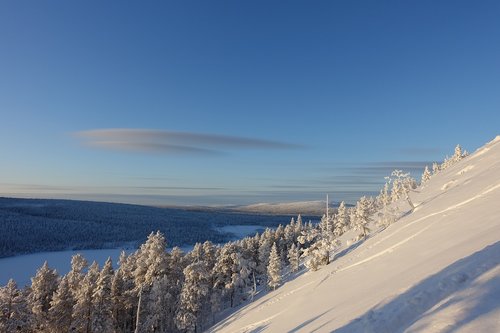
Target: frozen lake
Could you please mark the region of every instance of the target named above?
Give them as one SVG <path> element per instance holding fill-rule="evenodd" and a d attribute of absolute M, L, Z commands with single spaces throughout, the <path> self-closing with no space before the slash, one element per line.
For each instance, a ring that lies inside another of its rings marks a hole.
<path fill-rule="evenodd" d="M 56 269 L 59 274 L 66 274 L 71 269 L 71 257 L 78 253 L 82 254 L 87 260 L 89 264 L 95 261 L 102 267 L 102 266 L 109 256 L 112 260 L 115 266 L 123 249 L 129 254 L 135 251 L 135 249 L 128 249 L 117 248 L 113 249 L 81 250 L 75 250 L 51 252 L 43 252 L 32 254 L 3 258 L 0 259 L 0 286 L 5 286 L 11 277 L 16 281 L 19 287 L 31 284 L 30 278 L 36 274 L 37 269 L 41 267 L 45 261 L 48 261 L 49 266 Z M 191 250 L 193 246 L 185 246 L 180 249 L 186 252 Z"/>
<path fill-rule="evenodd" d="M 101 267 L 109 256 L 112 260 L 115 266 L 123 249 L 129 254 L 136 250 L 129 248 L 115 248 L 113 249 L 79 250 L 75 250 L 48 252 L 43 252 L 4 258 L 0 258 L 0 286 L 5 286 L 11 277 L 16 281 L 19 287 L 31 284 L 30 278 L 36 274 L 37 269 L 41 267 L 45 261 L 48 261 L 49 266 L 56 269 L 59 274 L 66 274 L 71 269 L 71 257 L 78 253 L 82 254 L 90 264 L 95 260 Z M 218 228 L 219 232 L 225 232 L 233 234 L 235 239 L 239 239 L 248 236 L 253 236 L 257 232 L 262 232 L 267 227 L 260 225 L 231 225 Z M 185 252 L 191 251 L 193 246 L 188 245 L 180 248 Z"/>
<path fill-rule="evenodd" d="M 221 227 L 217 228 L 217 231 L 230 233 L 234 235 L 235 239 L 239 239 L 243 238 L 247 236 L 254 236 L 258 231 L 259 233 L 264 231 L 266 227 L 265 226 L 257 225 L 228 225 Z"/>

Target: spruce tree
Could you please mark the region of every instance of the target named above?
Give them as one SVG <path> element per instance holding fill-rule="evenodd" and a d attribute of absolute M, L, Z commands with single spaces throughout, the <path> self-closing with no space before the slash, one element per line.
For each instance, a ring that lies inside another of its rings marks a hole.
<path fill-rule="evenodd" d="M 92 332 L 92 325 L 93 305 L 92 300 L 96 282 L 99 276 L 99 268 L 95 260 L 89 268 L 87 273 L 81 282 L 76 294 L 76 303 L 73 308 L 73 311 L 71 327 L 71 332 L 88 333 Z"/>
<path fill-rule="evenodd" d="M 103 267 L 95 284 L 95 288 L 92 295 L 92 332 L 109 332 L 113 330 L 113 308 L 111 291 L 112 287 L 112 281 L 114 273 L 113 271 L 111 259 L 109 257 Z"/>
<path fill-rule="evenodd" d="M 35 330 L 39 330 L 41 331 L 46 330 L 48 322 L 48 313 L 53 295 L 57 288 L 58 282 L 58 277 L 57 272 L 49 267 L 46 261 L 41 268 L 37 272 L 35 276 L 30 280 L 32 281 L 30 293 L 28 301 L 34 317 Z"/>
<path fill-rule="evenodd" d="M 276 243 L 274 242 L 270 252 L 269 263 L 267 268 L 267 272 L 268 280 L 267 284 L 269 288 L 275 290 L 281 283 L 281 260 L 278 254 Z"/>
<path fill-rule="evenodd" d="M 431 172 L 429 170 L 428 166 L 426 165 L 423 173 L 421 179 L 421 184 L 425 184 L 426 183 L 430 180 L 431 176 Z"/>
<path fill-rule="evenodd" d="M 288 258 L 290 265 L 290 270 L 293 272 L 297 272 L 299 268 L 299 261 L 300 255 L 298 247 L 297 247 L 294 242 L 288 252 Z"/>
<path fill-rule="evenodd" d="M 61 280 L 55 293 L 54 294 L 51 302 L 51 306 L 49 310 L 49 325 L 51 332 L 56 333 L 64 333 L 69 332 L 72 320 L 72 313 L 74 302 L 73 296 L 68 279 L 68 276 L 64 276 Z"/>
<path fill-rule="evenodd" d="M 26 296 L 21 290 L 17 288 L 17 285 L 14 280 L 10 279 L 5 287 L 0 288 L 0 332 L 29 332 L 32 321 L 32 314 L 28 307 Z"/>
<path fill-rule="evenodd" d="M 184 270 L 185 279 L 180 296 L 180 303 L 176 318 L 177 327 L 188 332 L 196 332 L 200 321 L 200 314 L 202 307 L 202 303 L 209 290 L 209 275 L 205 262 L 199 261 L 188 265 Z"/>

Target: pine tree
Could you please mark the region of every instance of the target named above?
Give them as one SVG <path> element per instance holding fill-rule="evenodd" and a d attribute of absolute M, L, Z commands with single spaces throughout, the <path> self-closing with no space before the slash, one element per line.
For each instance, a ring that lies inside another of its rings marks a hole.
<path fill-rule="evenodd" d="M 10 279 L 5 287 L 0 288 L 0 332 L 28 332 L 32 322 L 32 315 L 28 307 L 26 296 L 22 291 L 17 288 L 17 285 L 14 280 Z"/>
<path fill-rule="evenodd" d="M 267 268 L 268 283 L 267 284 L 269 288 L 275 290 L 281 283 L 281 260 L 278 254 L 276 243 L 273 243 L 270 254 L 268 267 Z"/>
<path fill-rule="evenodd" d="M 45 331 L 48 323 L 48 313 L 53 295 L 57 288 L 58 282 L 58 276 L 56 270 L 50 269 L 46 261 L 41 268 L 37 270 L 36 276 L 32 278 L 31 290 L 28 301 L 34 316 L 35 326 L 35 330 Z"/>
<path fill-rule="evenodd" d="M 288 252 L 288 259 L 290 264 L 290 268 L 292 272 L 297 272 L 299 268 L 299 259 L 300 255 L 298 247 L 294 244 L 293 243 L 289 251 Z"/>
<path fill-rule="evenodd" d="M 73 294 L 72 294 L 68 280 L 68 276 L 64 276 L 61 280 L 56 291 L 53 296 L 51 303 L 50 302 L 51 306 L 49 310 L 49 326 L 52 333 L 64 333 L 69 332 L 72 320 L 72 313 L 74 302 Z"/>

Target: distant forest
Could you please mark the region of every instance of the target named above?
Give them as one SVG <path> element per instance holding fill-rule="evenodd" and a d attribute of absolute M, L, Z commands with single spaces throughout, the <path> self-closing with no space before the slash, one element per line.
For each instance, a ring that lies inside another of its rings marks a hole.
<path fill-rule="evenodd" d="M 190 210 L 174 208 L 161 208 L 136 205 L 69 200 L 0 198 L 0 258 L 9 256 L 47 251 L 110 248 L 126 245 L 136 246 L 144 242 L 152 231 L 159 231 L 168 236 L 169 246 L 189 245 L 209 240 L 215 243 L 222 243 L 233 239 L 233 235 L 219 231 L 215 228 L 228 225 L 259 225 L 272 228 L 290 222 L 290 216 L 280 215 L 268 215 L 208 210 Z M 310 218 L 319 219 L 316 217 L 303 217 L 306 221 Z"/>

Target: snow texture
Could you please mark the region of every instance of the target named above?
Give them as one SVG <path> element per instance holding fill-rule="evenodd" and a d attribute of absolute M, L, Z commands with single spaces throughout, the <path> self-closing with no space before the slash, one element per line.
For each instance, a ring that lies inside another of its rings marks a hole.
<path fill-rule="evenodd" d="M 471 155 L 433 176 L 426 184 L 409 194 L 417 207 L 412 211 L 407 207 L 407 214 L 395 223 L 387 227 L 375 228 L 367 239 L 356 242 L 348 241 L 352 234 L 346 233 L 341 239 L 344 245 L 335 253 L 334 260 L 328 265 L 315 272 L 307 272 L 240 308 L 211 328 L 208 332 L 347 332 L 500 332 L 500 204 L 500 135 Z"/>

